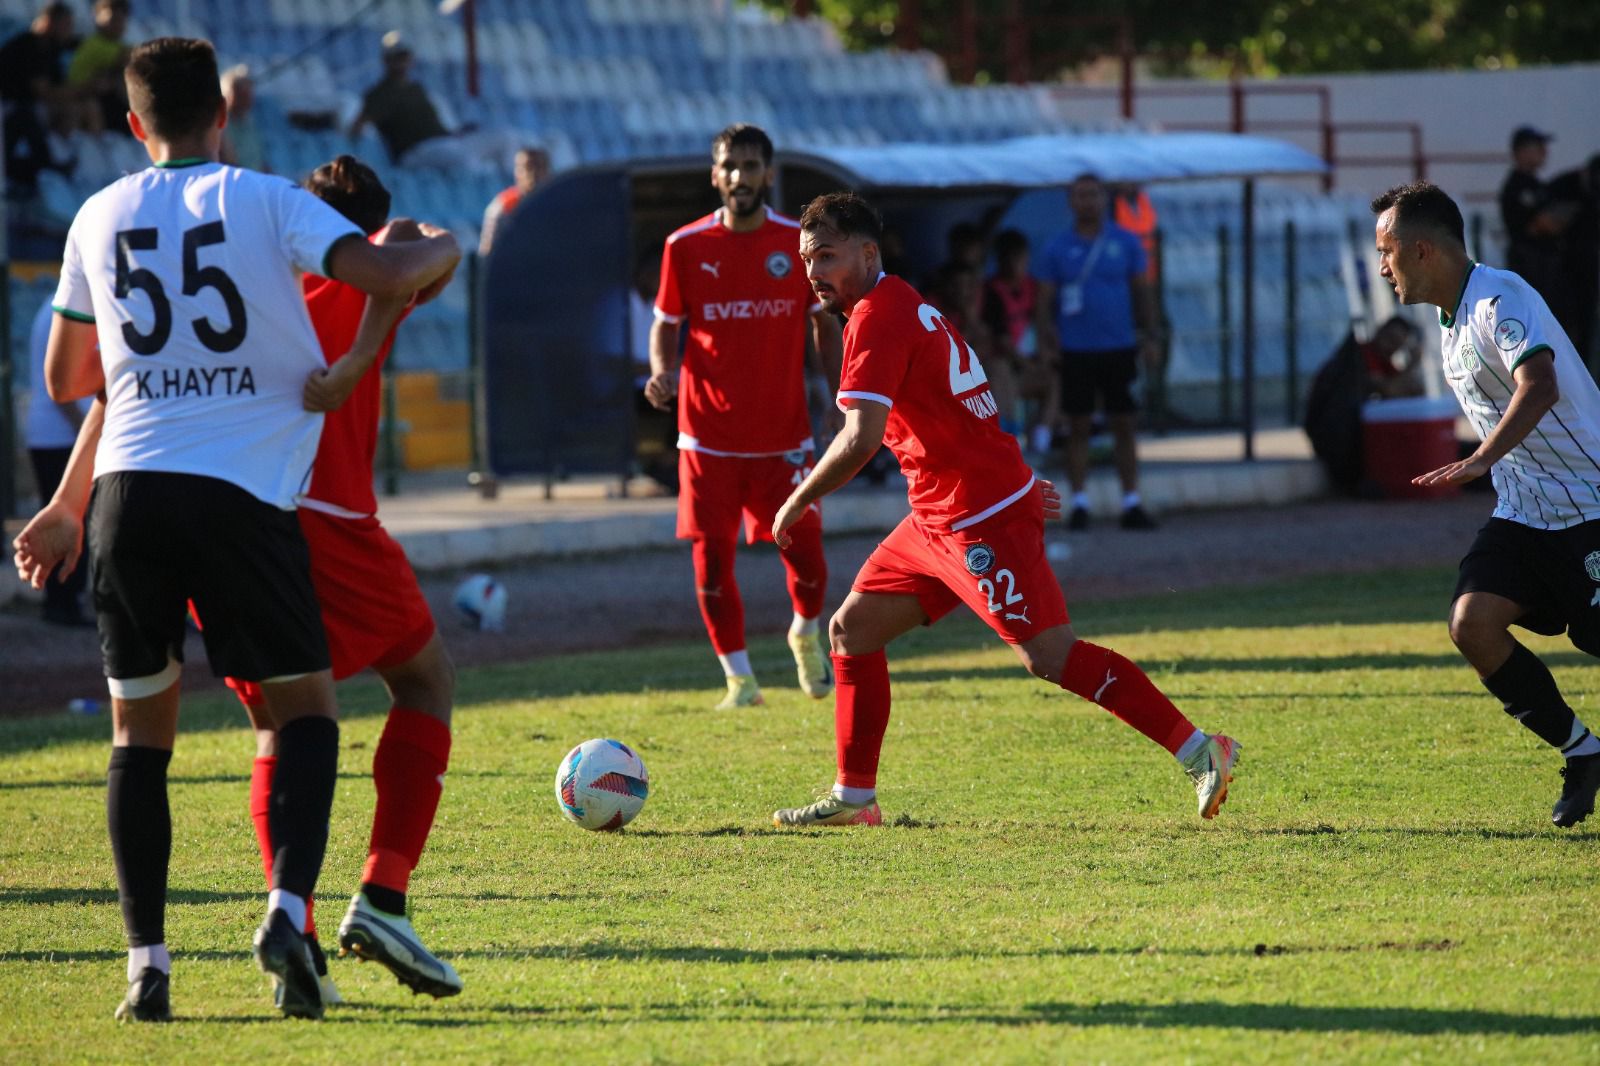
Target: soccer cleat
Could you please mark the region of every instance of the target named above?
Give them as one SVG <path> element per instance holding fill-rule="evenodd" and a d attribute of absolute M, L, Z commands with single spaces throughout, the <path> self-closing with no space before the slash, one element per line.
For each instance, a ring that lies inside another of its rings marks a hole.
<path fill-rule="evenodd" d="M 1067 525 L 1070 531 L 1084 531 L 1088 529 L 1090 524 L 1090 514 L 1087 508 L 1080 506 L 1073 506 L 1070 511 Z"/>
<path fill-rule="evenodd" d="M 345 1002 L 328 972 L 327 958 L 315 934 L 308 932 L 306 938 L 312 956 L 313 968 L 316 972 L 324 1006 L 340 1005 Z M 283 1004 L 283 981 L 274 975 L 274 1005 L 281 1009 Z"/>
<path fill-rule="evenodd" d="M 877 826 L 882 824 L 882 814 L 875 799 L 863 805 L 853 805 L 845 802 L 830 791 L 820 796 L 816 802 L 801 808 L 779 809 L 773 813 L 773 825 L 779 827 L 837 826 L 859 825 Z"/>
<path fill-rule="evenodd" d="M 274 1003 L 286 1017 L 321 1019 L 324 1013 L 324 1001 L 308 938 L 297 930 L 283 909 L 275 909 L 258 929 L 254 939 L 254 955 L 261 970 L 278 980 L 274 990 Z"/>
<path fill-rule="evenodd" d="M 1232 769 L 1238 758 L 1240 747 L 1232 738 L 1218 734 L 1209 737 L 1205 745 L 1185 766 L 1185 771 L 1194 783 L 1197 794 L 1199 815 L 1204 819 L 1212 819 L 1227 798 L 1229 782 L 1233 779 Z"/>
<path fill-rule="evenodd" d="M 729 710 L 749 706 L 762 706 L 766 703 L 753 675 L 730 675 L 726 677 L 728 693 L 713 709 L 719 710 Z"/>
<path fill-rule="evenodd" d="M 1120 521 L 1121 528 L 1127 530 L 1153 530 L 1158 528 L 1158 524 L 1139 504 L 1124 509 Z"/>
<path fill-rule="evenodd" d="M 1584 821 L 1594 810 L 1597 789 L 1600 789 L 1600 754 L 1568 758 L 1561 771 L 1564 781 L 1561 795 L 1552 812 L 1552 823 L 1559 827 L 1572 827 Z"/>
<path fill-rule="evenodd" d="M 170 1004 L 170 979 L 168 974 L 154 967 L 145 967 L 130 985 L 124 999 L 115 1010 L 115 1019 L 124 1022 L 168 1022 L 172 1020 Z"/>
<path fill-rule="evenodd" d="M 819 636 L 815 634 L 791 634 L 787 638 L 796 664 L 799 687 L 809 696 L 815 699 L 821 699 L 831 694 L 834 688 L 834 679 L 830 656 L 822 649 Z"/>
<path fill-rule="evenodd" d="M 338 929 L 341 954 L 351 953 L 363 960 L 376 961 L 388 968 L 401 983 L 416 993 L 425 993 L 440 998 L 460 994 L 465 984 L 450 964 L 436 957 L 423 946 L 407 918 L 382 912 L 368 902 L 364 893 L 357 892 Z"/>

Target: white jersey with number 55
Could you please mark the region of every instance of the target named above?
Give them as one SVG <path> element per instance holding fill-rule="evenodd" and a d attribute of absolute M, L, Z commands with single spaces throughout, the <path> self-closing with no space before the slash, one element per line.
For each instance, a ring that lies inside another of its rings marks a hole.
<path fill-rule="evenodd" d="M 296 270 L 327 274 L 326 257 L 338 241 L 361 230 L 333 209 L 286 179 L 201 160 L 155 166 L 122 179 L 91 197 L 79 211 L 69 232 L 54 310 L 67 317 L 96 324 L 107 394 L 106 424 L 96 460 L 96 474 L 142 470 L 204 475 L 235 483 L 265 502 L 288 510 L 306 483 L 320 436 L 322 416 L 302 410 L 301 395 L 307 376 L 325 364 L 305 307 Z"/>

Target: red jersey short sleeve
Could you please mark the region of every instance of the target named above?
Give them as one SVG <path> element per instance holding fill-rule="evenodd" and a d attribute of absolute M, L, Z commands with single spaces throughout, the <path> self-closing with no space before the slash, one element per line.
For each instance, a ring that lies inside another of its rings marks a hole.
<path fill-rule="evenodd" d="M 738 234 L 722 224 L 719 211 L 680 229 L 668 238 L 656 304 L 657 316 L 687 324 L 687 338 L 678 389 L 680 448 L 725 455 L 771 455 L 810 448 L 811 440 L 804 385 L 806 333 L 810 311 L 817 305 L 798 258 L 799 224 L 768 209 L 766 223 L 757 230 Z"/>
<path fill-rule="evenodd" d="M 1028 495 L 1035 479 L 1014 438 L 998 427 L 998 409 L 976 354 L 944 316 L 902 279 L 886 275 L 853 309 L 844 333 L 844 360 L 839 397 L 841 407 L 872 401 L 891 407 L 885 437 L 907 477 L 909 501 L 918 520 L 934 530 L 955 531 L 985 519 Z"/>
<path fill-rule="evenodd" d="M 303 506 L 330 505 L 352 515 L 373 515 L 378 509 L 372 483 L 381 405 L 381 379 L 379 371 L 392 349 L 395 334 L 393 329 L 385 339 L 374 366 L 363 376 L 343 406 L 326 415 L 309 488 L 300 501 Z M 368 300 L 365 292 L 331 279 L 308 275 L 302 279 L 307 310 L 328 364 L 346 353 L 355 339 Z"/>

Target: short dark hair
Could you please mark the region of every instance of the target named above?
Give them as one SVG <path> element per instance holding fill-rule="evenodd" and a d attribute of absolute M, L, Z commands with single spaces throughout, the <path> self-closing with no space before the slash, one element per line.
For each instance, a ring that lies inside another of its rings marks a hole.
<path fill-rule="evenodd" d="M 305 182 L 306 189 L 331 206 L 369 235 L 381 229 L 388 220 L 391 203 L 391 194 L 373 170 L 353 156 L 345 154 L 315 169 Z"/>
<path fill-rule="evenodd" d="M 883 227 L 881 218 L 876 210 L 861 197 L 852 192 L 843 191 L 819 195 L 807 205 L 800 219 L 801 232 L 816 232 L 820 230 L 831 230 L 843 237 L 863 236 L 875 242 L 881 242 Z"/>
<path fill-rule="evenodd" d="M 770 165 L 774 154 L 774 146 L 766 132 L 759 127 L 748 123 L 736 123 L 725 128 L 716 135 L 712 142 L 712 153 L 714 158 L 719 151 L 730 151 L 734 148 L 748 146 L 758 148 L 765 164 Z"/>
<path fill-rule="evenodd" d="M 1029 249 L 1029 243 L 1027 237 L 1020 231 L 1016 229 L 1007 229 L 997 235 L 994 247 L 996 256 L 1002 259 L 1006 258 Z"/>
<path fill-rule="evenodd" d="M 947 234 L 947 248 L 952 251 L 962 246 L 983 243 L 983 234 L 981 228 L 970 222 L 962 221 L 954 224 Z"/>
<path fill-rule="evenodd" d="M 147 131 L 164 140 L 176 140 L 202 131 L 215 122 L 223 100 L 215 51 L 207 40 L 166 37 L 145 41 L 132 51 L 125 72 L 130 109 L 136 113 Z"/>
<path fill-rule="evenodd" d="M 1370 208 L 1376 216 L 1394 208 L 1394 228 L 1413 231 L 1418 227 L 1429 229 L 1452 238 L 1465 247 L 1465 229 L 1463 217 L 1457 204 L 1441 189 L 1430 182 L 1420 180 L 1390 188 L 1371 201 Z"/>

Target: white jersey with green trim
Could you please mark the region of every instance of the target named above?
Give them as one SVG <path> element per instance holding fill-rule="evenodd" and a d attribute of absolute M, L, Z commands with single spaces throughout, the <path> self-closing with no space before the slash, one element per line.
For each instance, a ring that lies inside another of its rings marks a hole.
<path fill-rule="evenodd" d="M 96 459 L 96 474 L 141 470 L 204 475 L 232 482 L 273 506 L 290 510 L 308 480 L 324 418 L 301 408 L 305 379 L 326 363 L 306 309 L 296 271 L 327 274 L 326 257 L 337 242 L 362 231 L 328 205 L 286 179 L 194 158 L 152 167 L 121 179 L 86 200 L 71 226 L 53 307 L 61 316 L 96 324 L 107 398 L 106 425 Z"/>
<path fill-rule="evenodd" d="M 1492 467 L 1491 477 L 1499 498 L 1493 515 L 1537 529 L 1559 529 L 1600 518 L 1600 391 L 1542 297 L 1518 274 L 1477 264 L 1470 269 L 1455 307 L 1440 313 L 1444 374 L 1479 438 L 1487 437 L 1499 422 L 1515 390 L 1514 370 L 1525 359 L 1544 351 L 1552 352 L 1560 397 L 1528 435 Z"/>

